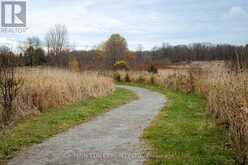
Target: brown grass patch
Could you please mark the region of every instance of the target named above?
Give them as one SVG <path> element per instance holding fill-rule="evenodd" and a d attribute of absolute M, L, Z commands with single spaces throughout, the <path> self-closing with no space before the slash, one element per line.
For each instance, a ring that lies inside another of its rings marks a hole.
<path fill-rule="evenodd" d="M 52 107 L 56 107 L 81 101 L 91 98 L 96 98 L 100 97 L 105 96 L 113 92 L 114 88 L 114 84 L 111 78 L 101 76 L 94 72 L 87 72 L 81 73 L 71 72 L 66 70 L 47 68 L 34 68 L 32 69 L 28 68 L 18 70 L 18 76 L 22 78 L 24 83 L 20 90 L 18 95 L 15 100 L 15 112 L 12 119 L 14 121 L 29 115 L 38 114 L 41 112 L 48 110 L 48 108 Z"/>

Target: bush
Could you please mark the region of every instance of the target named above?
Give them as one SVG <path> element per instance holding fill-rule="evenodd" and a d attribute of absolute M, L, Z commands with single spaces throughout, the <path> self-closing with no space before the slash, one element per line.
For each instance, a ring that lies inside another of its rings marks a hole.
<path fill-rule="evenodd" d="M 120 73 L 116 72 L 116 74 L 115 72 L 113 76 L 115 81 L 120 82 L 121 81 L 121 77 Z"/>
<path fill-rule="evenodd" d="M 128 72 L 125 76 L 125 81 L 127 82 L 131 82 L 130 78 L 128 74 Z"/>
<path fill-rule="evenodd" d="M 114 69 L 119 70 L 128 70 L 129 69 L 128 62 L 127 61 L 121 60 L 122 61 L 117 61 L 114 65 Z"/>
<path fill-rule="evenodd" d="M 154 73 L 154 74 L 158 73 L 158 69 L 156 68 L 157 67 L 152 64 L 148 69 L 149 74 L 150 73 Z"/>
<path fill-rule="evenodd" d="M 17 95 L 22 85 L 22 80 L 21 76 L 17 77 L 16 68 L 17 68 L 16 61 L 14 56 L 11 52 L 7 52 L 5 53 L 1 53 L 0 56 L 0 114 L 1 112 L 0 117 L 1 117 L 4 124 L 5 125 L 7 125 L 13 114 L 14 108 L 14 103 Z"/>
<path fill-rule="evenodd" d="M 68 62 L 69 70 L 75 72 L 80 72 L 80 65 L 77 59 L 75 58 L 77 57 L 71 56 L 69 58 L 69 64 Z"/>
<path fill-rule="evenodd" d="M 144 77 L 141 75 L 140 75 L 138 79 L 138 83 L 144 83 L 145 81 Z"/>
<path fill-rule="evenodd" d="M 155 76 L 152 75 L 150 78 L 150 82 L 151 84 L 155 84 Z"/>

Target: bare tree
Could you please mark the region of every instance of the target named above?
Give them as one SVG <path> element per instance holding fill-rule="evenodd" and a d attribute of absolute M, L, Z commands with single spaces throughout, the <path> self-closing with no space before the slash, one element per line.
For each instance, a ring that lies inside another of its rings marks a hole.
<path fill-rule="evenodd" d="M 50 55 L 56 55 L 54 56 L 60 55 L 63 50 L 67 47 L 68 43 L 68 36 L 67 27 L 66 29 L 65 25 L 61 25 L 57 24 L 53 28 L 52 27 L 46 35 L 45 40 L 46 40 L 46 44 L 49 56 Z"/>
<path fill-rule="evenodd" d="M 28 37 L 26 43 L 28 47 L 32 47 L 31 46 L 35 48 L 36 49 L 40 47 L 40 41 L 39 37 L 30 37 L 29 39 Z"/>
<path fill-rule="evenodd" d="M 17 94 L 19 89 L 20 89 L 22 82 L 21 78 L 17 78 L 16 73 L 16 67 L 17 65 L 16 58 L 12 52 L 6 49 L 2 49 L 0 52 L 0 99 L 0 103 L 2 107 L 2 115 L 1 113 L 3 124 L 7 125 L 11 117 L 13 110 L 13 103 Z"/>
<path fill-rule="evenodd" d="M 142 44 L 139 44 L 137 48 L 136 54 L 137 56 L 137 63 L 141 63 L 145 62 L 143 61 L 143 57 L 144 53 L 143 54 L 144 50 L 143 52 L 144 49 Z"/>
<path fill-rule="evenodd" d="M 35 49 L 40 48 L 41 44 L 40 43 L 40 39 L 41 38 L 37 37 L 33 36 L 35 37 L 28 37 L 25 41 L 20 44 L 18 48 L 23 52 L 25 52 L 28 48 L 33 47 Z"/>

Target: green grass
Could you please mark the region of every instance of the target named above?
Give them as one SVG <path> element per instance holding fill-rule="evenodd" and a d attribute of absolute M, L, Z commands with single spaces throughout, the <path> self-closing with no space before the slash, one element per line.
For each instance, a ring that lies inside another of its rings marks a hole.
<path fill-rule="evenodd" d="M 113 94 L 109 96 L 91 100 L 72 105 L 65 106 L 60 108 L 53 108 L 46 112 L 45 112 L 38 116 L 19 122 L 14 128 L 1 132 L 0 137 L 0 164 L 8 159 L 12 158 L 16 152 L 24 149 L 32 144 L 37 143 L 41 143 L 45 139 L 64 131 L 69 128 L 75 126 L 79 124 L 87 121 L 114 108 L 131 101 L 132 100 L 137 99 L 137 97 L 134 93 L 122 88 L 117 88 Z"/>
<path fill-rule="evenodd" d="M 150 89 L 165 94 L 168 100 L 167 102 L 167 106 L 163 108 L 159 114 L 152 123 L 144 132 L 143 137 L 148 144 L 150 144 L 151 150 L 153 156 L 147 162 L 147 164 L 156 165 L 225 165 L 234 164 L 233 158 L 234 156 L 231 150 L 225 149 L 226 135 L 225 129 L 217 126 L 208 113 L 206 109 L 206 103 L 205 99 L 199 96 L 191 94 L 187 94 L 162 88 L 155 86 L 132 84 L 134 85 Z"/>

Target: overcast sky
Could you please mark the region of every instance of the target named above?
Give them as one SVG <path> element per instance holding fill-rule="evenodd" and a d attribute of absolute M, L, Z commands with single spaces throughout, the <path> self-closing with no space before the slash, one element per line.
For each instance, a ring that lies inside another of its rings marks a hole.
<path fill-rule="evenodd" d="M 49 28 L 56 24 L 63 24 L 67 27 L 71 44 L 75 45 L 78 49 L 82 49 L 96 45 L 107 39 L 113 33 L 119 33 L 127 39 L 129 48 L 134 49 L 141 43 L 145 49 L 149 49 L 156 45 L 159 46 L 163 43 L 169 43 L 173 45 L 178 44 L 186 44 L 194 42 L 206 42 L 219 43 L 242 44 L 248 43 L 248 0 L 58 0 L 30 0 L 28 10 L 28 32 L 19 34 L 12 34 L 0 33 L 0 43 L 13 43 L 15 45 L 29 36 L 39 36 L 42 40 Z"/>

